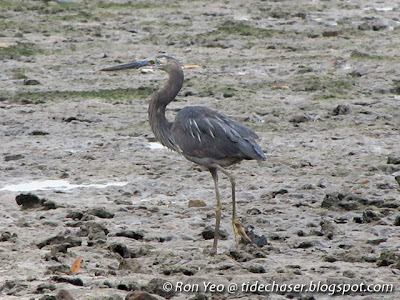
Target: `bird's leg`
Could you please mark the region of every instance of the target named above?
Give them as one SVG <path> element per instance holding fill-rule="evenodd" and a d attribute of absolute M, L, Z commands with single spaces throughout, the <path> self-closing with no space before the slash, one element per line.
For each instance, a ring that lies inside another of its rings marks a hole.
<path fill-rule="evenodd" d="M 236 244 L 239 244 L 239 236 L 241 236 L 246 242 L 251 243 L 252 243 L 251 239 L 248 237 L 242 224 L 238 220 L 236 214 L 236 207 L 235 190 L 236 180 L 235 176 L 220 166 L 218 166 L 218 169 L 228 177 L 231 183 L 232 193 L 232 222 L 235 238 Z"/>
<path fill-rule="evenodd" d="M 217 168 L 211 168 L 208 170 L 210 170 L 214 183 L 215 187 L 216 199 L 217 202 L 215 211 L 216 213 L 216 221 L 214 237 L 213 249 L 216 254 L 217 251 L 217 245 L 219 237 L 219 232 L 221 216 L 222 204 L 221 206 L 220 195 L 218 185 L 218 179 Z"/>

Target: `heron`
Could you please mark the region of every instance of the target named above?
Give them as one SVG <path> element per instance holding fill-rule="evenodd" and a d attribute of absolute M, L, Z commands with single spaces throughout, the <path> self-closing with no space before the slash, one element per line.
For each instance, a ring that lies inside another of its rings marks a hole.
<path fill-rule="evenodd" d="M 153 94 L 148 107 L 148 116 L 151 127 L 156 139 L 164 146 L 181 154 L 188 160 L 206 168 L 211 174 L 214 184 L 216 200 L 215 214 L 216 218 L 214 232 L 213 253 L 217 252 L 222 208 L 220 194 L 218 186 L 218 170 L 229 178 L 231 185 L 232 213 L 232 223 L 236 244 L 239 244 L 241 236 L 246 243 L 252 243 L 242 224 L 237 217 L 235 191 L 236 180 L 234 175 L 225 168 L 244 160 L 250 160 L 265 161 L 265 156 L 257 141 L 258 137 L 256 133 L 240 123 L 210 108 L 199 106 L 188 106 L 183 108 L 176 114 L 174 122 L 170 122 L 165 115 L 167 105 L 173 101 L 183 86 L 184 78 L 183 65 L 174 58 L 166 55 L 161 55 L 151 59 L 142 60 L 101 69 L 101 71 L 111 71 L 146 68 L 165 71 L 169 76 L 167 84 Z"/>

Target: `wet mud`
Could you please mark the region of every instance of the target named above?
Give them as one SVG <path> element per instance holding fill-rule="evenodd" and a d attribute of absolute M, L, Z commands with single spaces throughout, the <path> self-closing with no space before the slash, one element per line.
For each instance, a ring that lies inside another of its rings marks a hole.
<path fill-rule="evenodd" d="M 398 65 L 400 54 L 400 6 L 393 1 L 85 1 L 0 1 L 0 138 L 0 299 L 330 299 L 334 293 L 336 299 L 398 299 L 400 268 L 400 185 L 400 75 Z M 242 222 L 256 241 L 256 245 L 235 244 L 231 223 L 230 182 L 225 176 L 220 178 L 223 207 L 218 255 L 210 256 L 215 218 L 215 199 L 212 178 L 208 172 L 156 144 L 147 119 L 147 105 L 152 93 L 166 83 L 166 73 L 137 71 L 102 73 L 101 68 L 152 57 L 165 53 L 188 65 L 199 65 L 204 67 L 185 70 L 185 86 L 168 108 L 168 116 L 171 120 L 179 109 L 188 105 L 203 105 L 218 110 L 251 128 L 260 136 L 260 144 L 267 158 L 265 162 L 246 161 L 229 169 L 237 176 L 237 210 Z M 83 259 L 80 269 L 73 274 L 70 268 L 79 257 Z M 384 294 L 385 284 L 393 284 L 394 291 Z M 367 286 L 380 293 L 356 290 Z M 274 284 L 277 290 L 266 292 L 265 286 Z M 345 286 L 354 288 L 343 295 Z"/>

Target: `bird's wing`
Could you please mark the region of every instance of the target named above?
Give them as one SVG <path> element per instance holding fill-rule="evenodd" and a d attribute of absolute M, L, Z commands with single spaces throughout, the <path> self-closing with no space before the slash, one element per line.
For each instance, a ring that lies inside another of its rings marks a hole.
<path fill-rule="evenodd" d="M 237 122 L 213 110 L 203 107 L 186 107 L 179 112 L 172 127 L 172 133 L 175 141 L 184 154 L 191 156 L 202 158 L 210 158 L 219 159 L 226 158 L 249 159 L 265 159 L 260 147 L 254 140 L 258 137 L 254 132 Z"/>
<path fill-rule="evenodd" d="M 257 139 L 259 138 L 257 134 L 253 131 L 246 127 L 240 123 L 236 121 L 225 116 L 226 115 L 219 114 L 219 117 L 227 124 L 244 138 L 249 137 L 253 139 Z"/>

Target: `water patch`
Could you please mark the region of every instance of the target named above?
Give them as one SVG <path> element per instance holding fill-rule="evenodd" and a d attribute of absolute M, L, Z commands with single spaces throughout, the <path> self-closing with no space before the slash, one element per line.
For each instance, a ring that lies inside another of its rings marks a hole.
<path fill-rule="evenodd" d="M 157 142 L 149 142 L 147 147 L 151 150 L 164 150 L 166 149 L 161 143 Z"/>
<path fill-rule="evenodd" d="M 363 9 L 367 11 L 371 10 L 374 10 L 380 12 L 386 12 L 393 11 L 394 7 L 367 7 Z"/>
<path fill-rule="evenodd" d="M 129 182 L 113 182 L 102 184 L 71 184 L 65 180 L 44 180 L 42 181 L 36 181 L 25 183 L 16 184 L 3 186 L 0 191 L 2 191 L 25 192 L 39 190 L 50 190 L 54 189 L 61 190 L 68 190 L 78 188 L 95 188 L 99 189 L 106 188 L 112 186 L 124 186 Z"/>

